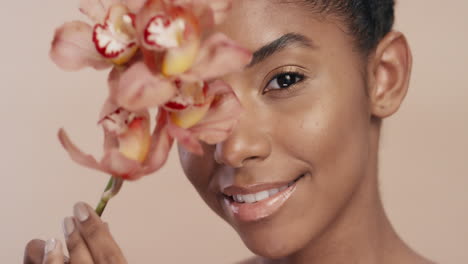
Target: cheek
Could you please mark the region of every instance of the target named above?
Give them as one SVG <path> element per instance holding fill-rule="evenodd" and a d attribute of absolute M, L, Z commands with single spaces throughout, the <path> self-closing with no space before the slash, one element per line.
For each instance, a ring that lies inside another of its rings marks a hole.
<path fill-rule="evenodd" d="M 188 179 L 200 194 L 201 195 L 207 192 L 210 180 L 210 176 L 212 172 L 214 164 L 213 165 L 212 159 L 209 159 L 210 155 L 210 152 L 205 151 L 203 156 L 199 156 L 188 152 L 185 148 L 178 144 L 179 159 L 185 174 Z"/>
<path fill-rule="evenodd" d="M 360 105 L 353 102 L 349 102 L 333 97 L 333 100 L 326 100 L 316 109 L 314 113 L 308 116 L 301 134 L 306 134 L 308 138 L 304 138 L 304 143 L 305 147 L 308 151 L 302 153 L 302 158 L 312 165 L 314 176 L 314 183 L 318 193 L 322 193 L 327 199 L 329 203 L 335 200 L 343 200 L 351 194 L 362 177 L 365 173 L 368 156 L 369 121 L 365 112 Z"/>
<path fill-rule="evenodd" d="M 214 156 L 214 147 L 203 144 L 204 155 L 200 156 L 191 153 L 185 150 L 182 146 L 178 145 L 179 158 L 184 172 L 188 179 L 208 206 L 218 214 L 220 214 L 222 209 L 217 201 L 217 195 L 214 189 L 213 182 L 213 176 L 216 168 L 216 164 L 213 158 Z"/>
<path fill-rule="evenodd" d="M 368 157 L 370 132 L 370 117 L 364 81 L 358 77 L 361 75 L 357 73 L 353 75 L 355 79 L 350 78 L 340 78 L 335 76 L 330 84 L 333 92 L 323 97 L 323 102 L 318 113 L 320 121 L 315 129 L 316 138 L 310 142 L 315 148 L 317 152 L 315 156 L 320 164 L 319 176 L 317 180 L 325 186 L 328 186 L 327 193 L 333 197 L 345 197 L 351 194 L 360 180 L 366 173 Z"/>
<path fill-rule="evenodd" d="M 291 101 L 275 110 L 273 117 L 282 121 L 276 123 L 272 130 L 277 143 L 290 155 L 302 160 L 315 169 L 325 170 L 349 169 L 361 159 L 366 157 L 370 123 L 370 115 L 368 111 L 368 104 L 363 81 L 355 80 L 354 85 L 342 84 L 336 81 L 321 84 L 319 89 L 311 87 L 309 91 Z"/>
<path fill-rule="evenodd" d="M 305 247 L 308 243 L 319 236 L 336 218 L 347 204 L 366 170 L 368 145 L 369 124 L 365 94 L 358 91 L 364 91 L 364 84 L 357 79 L 353 87 L 349 84 L 333 82 L 327 84 L 321 83 L 323 88 L 307 87 L 301 95 L 294 98 L 289 98 L 268 107 L 270 113 L 264 115 L 263 125 L 268 127 L 268 131 L 273 140 L 274 152 L 284 158 L 291 160 L 298 160 L 311 170 L 311 175 L 301 180 L 297 191 L 283 211 L 270 222 L 241 231 L 241 236 L 251 250 L 261 255 L 272 256 L 284 256 Z"/>
<path fill-rule="evenodd" d="M 281 118 L 284 122 L 275 128 L 276 136 L 284 150 L 291 156 L 304 162 L 312 171 L 311 181 L 304 182 L 306 190 L 301 198 L 311 201 L 312 210 L 308 210 L 305 218 L 308 223 L 300 223 L 306 225 L 312 222 L 324 224 L 336 216 L 349 199 L 367 171 L 370 123 L 364 82 L 359 79 L 340 80 L 336 75 L 321 81 L 320 88 L 310 87 L 311 92 L 295 100 L 289 109 L 282 109 L 281 113 L 289 113 Z"/>

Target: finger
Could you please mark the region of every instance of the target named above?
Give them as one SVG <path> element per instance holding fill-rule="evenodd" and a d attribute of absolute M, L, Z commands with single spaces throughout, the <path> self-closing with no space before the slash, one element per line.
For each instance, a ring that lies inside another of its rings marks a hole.
<path fill-rule="evenodd" d="M 85 242 L 78 231 L 75 229 L 76 225 L 74 217 L 66 217 L 63 222 L 63 230 L 66 241 L 67 248 L 69 253 L 71 263 L 88 264 L 92 264 L 93 260 L 90 252 Z"/>
<path fill-rule="evenodd" d="M 37 239 L 36 239 L 29 241 L 25 249 L 23 264 L 38 264 L 42 263 L 42 261 L 44 254 L 45 241 Z"/>
<path fill-rule="evenodd" d="M 77 203 L 74 208 L 74 212 L 76 220 L 76 226 L 81 235 L 81 236 L 86 243 L 94 261 L 99 264 L 105 264 L 109 263 L 116 264 L 122 264 L 126 263 L 125 259 L 120 249 L 112 236 L 106 223 L 102 222 L 98 215 L 94 211 L 91 207 L 83 203 Z"/>
<path fill-rule="evenodd" d="M 42 263 L 43 264 L 63 264 L 64 262 L 64 257 L 61 242 L 58 240 L 54 239 L 50 239 L 46 241 L 46 242 L 44 250 L 44 257 Z"/>

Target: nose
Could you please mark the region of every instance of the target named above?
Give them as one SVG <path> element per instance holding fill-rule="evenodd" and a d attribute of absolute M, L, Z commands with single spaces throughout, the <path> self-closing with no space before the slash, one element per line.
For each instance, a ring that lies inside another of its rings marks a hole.
<path fill-rule="evenodd" d="M 234 128 L 231 135 L 224 141 L 217 144 L 214 154 L 214 158 L 216 162 L 234 168 L 241 168 L 264 160 L 271 154 L 271 142 L 267 132 L 262 131 L 262 127 L 253 114 L 245 111 L 241 115 L 240 120 Z"/>

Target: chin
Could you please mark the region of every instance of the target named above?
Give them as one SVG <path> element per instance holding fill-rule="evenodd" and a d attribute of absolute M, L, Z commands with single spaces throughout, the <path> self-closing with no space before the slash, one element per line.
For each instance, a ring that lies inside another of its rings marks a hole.
<path fill-rule="evenodd" d="M 294 245 L 291 243 L 289 243 L 293 241 L 278 241 L 279 239 L 277 238 L 273 240 L 271 239 L 255 239 L 249 239 L 243 240 L 247 248 L 256 255 L 269 259 L 279 259 L 284 258 L 293 254 L 302 248 L 298 245 Z"/>
<path fill-rule="evenodd" d="M 313 194 L 314 192 L 311 186 L 311 179 L 308 177 L 298 182 L 297 189 L 287 202 L 275 213 L 265 218 L 255 221 L 243 221 L 237 220 L 227 213 L 223 217 L 237 232 L 243 241 L 247 248 L 255 254 L 270 259 L 279 259 L 293 255 L 303 249 L 322 234 L 331 218 L 331 213 L 322 206 L 321 199 Z"/>

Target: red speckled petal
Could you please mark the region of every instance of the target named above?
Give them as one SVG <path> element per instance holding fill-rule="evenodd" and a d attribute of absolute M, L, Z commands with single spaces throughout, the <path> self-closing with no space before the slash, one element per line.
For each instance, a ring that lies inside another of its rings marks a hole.
<path fill-rule="evenodd" d="M 143 48 L 151 49 L 155 48 L 151 45 L 146 44 L 148 36 L 146 32 L 149 24 L 157 15 L 162 15 L 166 11 L 164 2 L 160 0 L 148 0 L 140 11 L 136 16 L 136 20 L 135 20 L 137 35 L 140 37 L 139 42 Z"/>
<path fill-rule="evenodd" d="M 136 33 L 134 27 L 134 18 L 127 7 L 122 4 L 118 4 L 112 6 L 109 10 L 105 24 L 96 24 L 93 29 L 93 41 L 98 52 L 105 58 L 109 59 L 115 64 L 122 65 L 131 60 L 136 53 L 138 49 Z"/>

